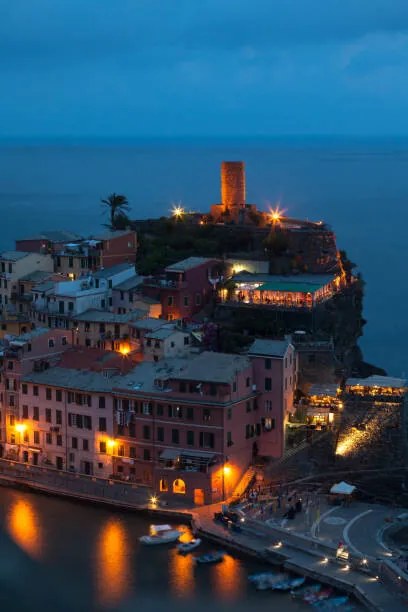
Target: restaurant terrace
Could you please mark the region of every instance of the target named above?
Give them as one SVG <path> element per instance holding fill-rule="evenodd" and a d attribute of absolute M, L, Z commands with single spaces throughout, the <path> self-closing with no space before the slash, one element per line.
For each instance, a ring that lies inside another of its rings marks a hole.
<path fill-rule="evenodd" d="M 299 275 L 281 276 L 262 274 L 252 274 L 244 272 L 231 277 L 218 292 L 222 303 L 234 303 L 244 305 L 253 305 L 310 310 L 317 304 L 329 299 L 343 287 L 343 281 L 340 276 L 324 275 Z"/>

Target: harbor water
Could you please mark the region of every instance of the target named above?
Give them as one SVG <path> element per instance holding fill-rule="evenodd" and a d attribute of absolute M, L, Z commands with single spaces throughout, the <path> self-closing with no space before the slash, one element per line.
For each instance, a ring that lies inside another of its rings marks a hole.
<path fill-rule="evenodd" d="M 180 555 L 174 545 L 149 547 L 139 543 L 139 537 L 149 531 L 149 518 L 135 513 L 127 513 L 71 502 L 53 497 L 0 487 L 0 610 L 12 609 L 16 612 L 44 610 L 63 612 L 82 612 L 96 610 L 143 611 L 222 610 L 245 611 L 255 607 L 258 612 L 274 610 L 293 612 L 312 609 L 301 601 L 293 600 L 289 594 L 267 591 L 258 593 L 247 580 L 250 573 L 271 570 L 270 566 L 248 559 L 228 554 L 222 563 L 208 566 L 196 566 L 192 555 Z M 211 549 L 209 544 L 204 543 L 194 554 L 200 554 Z"/>

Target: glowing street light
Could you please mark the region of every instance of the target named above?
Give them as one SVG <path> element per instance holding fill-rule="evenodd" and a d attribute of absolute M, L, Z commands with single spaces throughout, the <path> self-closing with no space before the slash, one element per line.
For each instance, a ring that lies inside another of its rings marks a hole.
<path fill-rule="evenodd" d="M 270 208 L 270 210 L 269 217 L 272 224 L 275 225 L 281 221 L 284 216 L 284 214 L 286 211 L 286 209 L 280 209 L 278 204 L 275 209 Z"/>
<path fill-rule="evenodd" d="M 172 212 L 172 216 L 177 220 L 181 220 L 185 213 L 185 212 L 184 208 L 179 205 L 174 205 L 171 212 Z"/>
<path fill-rule="evenodd" d="M 158 500 L 157 496 L 153 495 L 150 498 L 150 502 L 153 506 L 157 505 L 158 501 Z"/>
<path fill-rule="evenodd" d="M 23 423 L 17 423 L 15 426 L 15 430 L 20 434 L 25 432 L 27 429 L 27 425 Z"/>

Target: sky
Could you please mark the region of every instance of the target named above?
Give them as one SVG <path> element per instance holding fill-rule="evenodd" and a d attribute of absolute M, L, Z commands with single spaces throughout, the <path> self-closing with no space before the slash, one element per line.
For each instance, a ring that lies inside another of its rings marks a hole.
<path fill-rule="evenodd" d="M 35 0 L 0 0 L 0 138 L 30 138 L 87 137 L 108 138 L 209 136 L 236 137 L 295 135 L 408 135 L 408 0 Z"/>

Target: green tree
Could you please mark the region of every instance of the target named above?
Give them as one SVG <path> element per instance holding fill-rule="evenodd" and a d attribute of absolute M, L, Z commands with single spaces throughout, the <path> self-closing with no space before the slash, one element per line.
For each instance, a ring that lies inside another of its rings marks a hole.
<path fill-rule="evenodd" d="M 109 212 L 110 220 L 110 227 L 112 230 L 117 229 L 116 224 L 116 219 L 122 225 L 125 217 L 127 220 L 126 212 L 130 210 L 130 205 L 129 207 L 128 201 L 125 195 L 115 194 L 117 193 L 112 193 L 105 199 L 101 199 L 102 205 L 108 208 Z"/>

